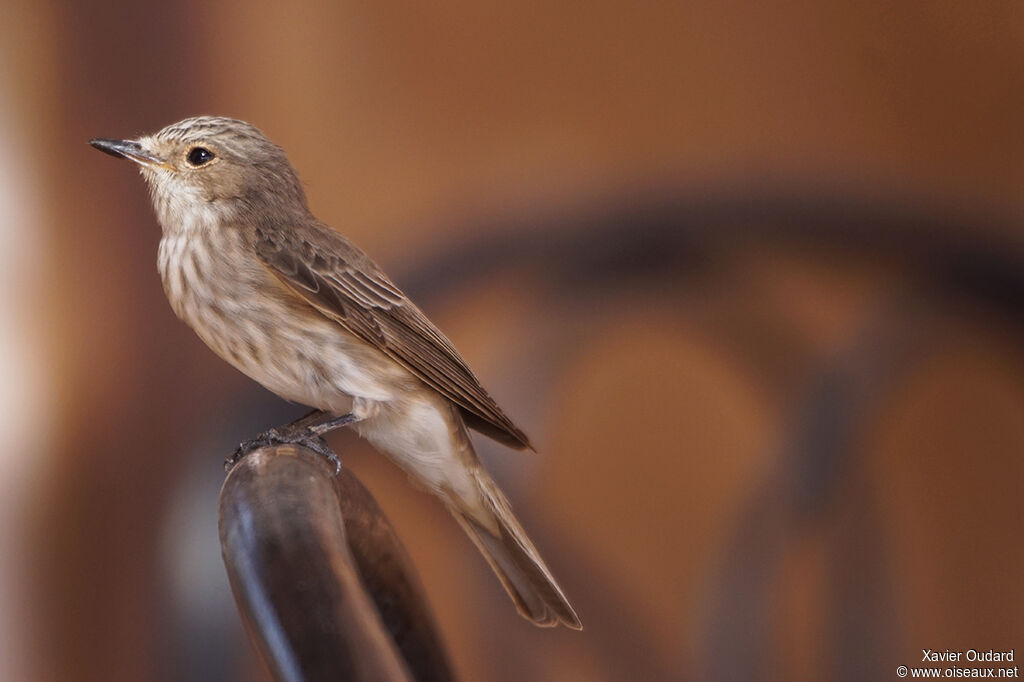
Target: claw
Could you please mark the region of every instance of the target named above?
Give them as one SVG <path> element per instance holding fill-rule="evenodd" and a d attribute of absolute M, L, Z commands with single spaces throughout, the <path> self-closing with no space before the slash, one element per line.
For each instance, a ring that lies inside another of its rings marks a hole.
<path fill-rule="evenodd" d="M 334 467 L 335 476 L 341 472 L 342 465 L 340 459 L 337 455 L 329 446 L 324 439 L 318 436 L 312 436 L 307 439 L 301 440 L 301 444 L 326 458 Z"/>
<path fill-rule="evenodd" d="M 293 444 L 301 445 L 325 457 L 334 467 L 336 476 L 341 470 L 341 462 L 337 455 L 319 435 L 311 429 L 305 428 L 291 430 L 286 428 L 272 428 L 253 439 L 242 442 L 224 462 L 224 471 L 228 472 L 249 453 L 255 450 L 272 445 Z"/>

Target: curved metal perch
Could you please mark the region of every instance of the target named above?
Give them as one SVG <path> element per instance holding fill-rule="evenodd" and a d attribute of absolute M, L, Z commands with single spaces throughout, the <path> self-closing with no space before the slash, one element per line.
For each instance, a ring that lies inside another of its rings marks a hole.
<path fill-rule="evenodd" d="M 323 457 L 300 445 L 287 444 L 257 449 L 243 457 L 228 474 L 220 495 L 219 523 L 223 557 L 234 596 L 246 627 L 275 680 L 293 682 L 328 680 L 450 680 L 454 678 L 414 572 L 400 542 L 371 495 L 346 467 L 337 475 Z"/>

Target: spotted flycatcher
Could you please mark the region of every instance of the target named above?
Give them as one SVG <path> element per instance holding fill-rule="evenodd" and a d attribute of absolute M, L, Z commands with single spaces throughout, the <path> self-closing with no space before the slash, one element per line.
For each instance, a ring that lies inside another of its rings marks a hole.
<path fill-rule="evenodd" d="M 217 116 L 187 119 L 136 140 L 95 139 L 90 143 L 105 152 L 135 161 L 147 182 L 162 232 L 157 265 L 173 310 L 222 358 L 278 395 L 317 409 L 294 425 L 263 434 L 270 440 L 313 437 L 347 423 L 444 502 L 494 569 L 522 615 L 537 624 L 581 627 L 578 617 L 493 480 L 482 467 L 468 437 L 467 426 L 514 448 L 530 448 L 530 443 L 484 389 L 451 343 L 365 253 L 311 214 L 302 186 L 284 152 L 249 123 Z"/>

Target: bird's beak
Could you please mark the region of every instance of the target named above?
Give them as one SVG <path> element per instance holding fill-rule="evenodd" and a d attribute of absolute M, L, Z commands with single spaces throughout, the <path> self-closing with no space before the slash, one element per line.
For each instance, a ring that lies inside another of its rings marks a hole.
<path fill-rule="evenodd" d="M 90 140 L 91 145 L 101 151 L 116 157 L 126 158 L 139 164 L 145 166 L 153 167 L 170 168 L 164 161 L 146 150 L 135 140 L 122 140 L 99 138 Z"/>

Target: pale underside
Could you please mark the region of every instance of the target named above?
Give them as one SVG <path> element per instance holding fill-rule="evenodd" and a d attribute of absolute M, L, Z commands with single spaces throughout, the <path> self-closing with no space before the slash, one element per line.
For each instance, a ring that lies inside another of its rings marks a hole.
<path fill-rule="evenodd" d="M 342 315 L 355 315 L 346 299 L 320 300 L 326 288 L 312 268 L 320 259 L 312 256 L 310 266 L 289 261 L 282 269 L 280 252 L 263 242 L 263 254 L 254 253 L 251 235 L 233 229 L 196 227 L 192 230 L 166 234 L 160 245 L 158 264 L 168 297 L 176 313 L 221 357 L 276 394 L 293 401 L 338 414 L 354 410 L 364 419 L 355 426 L 361 435 L 398 462 L 425 485 L 458 498 L 475 498 L 475 485 L 466 478 L 466 466 L 475 467 L 476 459 L 462 423 L 466 408 L 440 391 L 444 390 L 489 417 L 490 431 L 502 430 L 506 440 L 527 441 L 486 394 L 442 334 L 426 321 L 430 344 L 440 348 L 464 369 L 441 387 L 387 347 L 386 332 L 353 333 Z M 372 305 L 409 306 L 411 317 L 423 316 L 397 289 L 380 286 L 369 291 L 380 298 L 359 300 L 359 312 Z M 365 339 L 368 333 L 380 333 L 378 343 Z M 323 288 L 312 292 L 308 282 L 315 282 Z M 263 256 L 268 253 L 275 262 L 269 265 Z M 371 321 L 356 321 L 364 330 Z"/>

